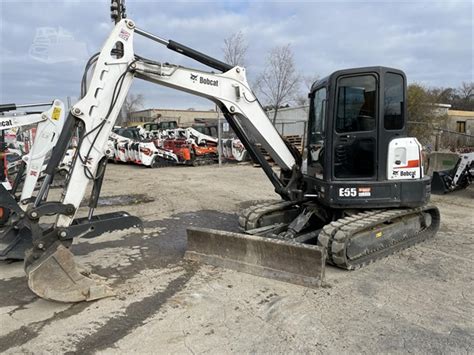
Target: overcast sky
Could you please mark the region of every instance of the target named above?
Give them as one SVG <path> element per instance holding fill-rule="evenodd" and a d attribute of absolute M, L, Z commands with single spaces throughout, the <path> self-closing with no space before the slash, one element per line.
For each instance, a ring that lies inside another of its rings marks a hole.
<path fill-rule="evenodd" d="M 140 1 L 126 0 L 127 14 L 139 27 L 162 37 L 175 40 L 222 60 L 222 46 L 224 38 L 239 30 L 243 32 L 249 44 L 246 65 L 250 82 L 263 69 L 267 52 L 273 47 L 290 43 L 295 54 L 296 63 L 300 74 L 325 76 L 338 69 L 374 65 L 392 66 L 404 70 L 410 82 L 417 82 L 430 86 L 458 86 L 464 81 L 473 81 L 473 6 L 471 1 L 329 1 Z M 77 97 L 84 65 L 90 55 L 100 50 L 112 27 L 109 17 L 109 0 L 98 1 L 36 1 L 0 0 L 0 103 L 48 101 L 53 98 Z M 146 97 L 145 107 L 188 108 L 207 109 L 213 107 L 209 101 L 137 80 L 132 85 L 132 93 L 142 93 Z M 200 64 L 136 35 L 135 53 L 161 61 L 201 68 Z"/>

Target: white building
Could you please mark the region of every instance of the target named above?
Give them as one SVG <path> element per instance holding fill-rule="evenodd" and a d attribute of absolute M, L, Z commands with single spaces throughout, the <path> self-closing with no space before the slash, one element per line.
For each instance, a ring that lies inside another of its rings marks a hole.
<path fill-rule="evenodd" d="M 275 125 L 277 129 L 281 134 L 285 136 L 294 135 L 302 136 L 306 133 L 309 110 L 309 105 L 294 107 L 284 108 L 278 109 Z M 268 111 L 267 112 L 268 117 L 272 120 L 274 114 L 274 110 Z"/>

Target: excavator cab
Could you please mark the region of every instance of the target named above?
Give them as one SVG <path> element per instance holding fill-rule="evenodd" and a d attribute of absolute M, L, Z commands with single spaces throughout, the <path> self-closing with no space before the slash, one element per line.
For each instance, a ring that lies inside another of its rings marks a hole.
<path fill-rule="evenodd" d="M 415 138 L 407 138 L 406 117 L 406 76 L 401 70 L 383 67 L 366 67 L 338 71 L 314 83 L 309 94 L 310 100 L 309 125 L 307 141 L 307 170 L 304 175 L 306 196 L 314 196 L 326 206 L 333 208 L 364 208 L 415 207 L 423 205 L 428 201 L 430 193 L 430 178 L 423 176 L 421 157 L 421 147 Z"/>

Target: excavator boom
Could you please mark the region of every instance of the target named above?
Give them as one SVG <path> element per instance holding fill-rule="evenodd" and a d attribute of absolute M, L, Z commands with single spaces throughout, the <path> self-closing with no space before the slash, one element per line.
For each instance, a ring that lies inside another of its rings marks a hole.
<path fill-rule="evenodd" d="M 88 219 L 75 219 L 76 213 L 83 199 L 89 182 L 94 184 L 91 201 L 97 201 L 107 159 L 108 139 L 134 77 L 206 98 L 218 105 L 227 120 L 253 158 L 261 164 L 266 174 L 275 187 L 275 191 L 287 200 L 302 198 L 298 185 L 301 174 L 299 164 L 301 159 L 282 138 L 270 121 L 247 82 L 245 68 L 233 67 L 173 41 L 167 41 L 136 28 L 132 19 L 117 19 L 115 26 L 99 54 L 90 59 L 87 67 L 96 64 L 88 88 L 81 99 L 72 107 L 56 146 L 45 170 L 46 176 L 34 204 L 29 206 L 18 230 L 32 239 L 32 247 L 25 258 L 25 269 L 31 290 L 43 298 L 65 302 L 89 300 L 112 295 L 107 286 L 81 274 L 75 266 L 73 255 L 67 248 L 71 243 L 72 238 L 132 227 L 140 227 L 141 223 L 137 218 L 124 213 L 102 216 L 93 216 L 95 203 L 89 204 L 90 210 Z M 203 239 L 192 233 L 189 238 L 188 257 L 203 260 L 204 253 L 208 256 L 206 260 L 226 259 L 229 265 L 239 265 L 241 270 L 268 276 L 277 274 L 287 281 L 299 279 L 298 283 L 313 286 L 321 282 L 324 272 L 324 253 L 322 248 L 271 239 L 262 239 L 242 234 L 214 233 L 212 238 Z M 134 37 L 137 33 L 165 45 L 171 49 L 224 72 L 214 73 L 146 59 L 134 54 L 133 46 Z M 44 198 L 59 163 L 67 148 L 73 132 L 78 125 L 82 127 L 82 135 L 61 201 L 43 202 Z M 264 157 L 258 145 L 266 150 L 282 170 L 279 177 Z M 45 231 L 42 226 L 40 218 L 56 215 L 56 223 Z M 275 266 L 275 252 L 286 262 L 280 270 Z M 214 246 L 223 246 L 229 253 L 224 255 Z M 305 276 L 294 277 L 299 271 Z M 292 264 L 291 270 L 285 269 Z M 311 269 L 310 273 L 302 272 Z"/>

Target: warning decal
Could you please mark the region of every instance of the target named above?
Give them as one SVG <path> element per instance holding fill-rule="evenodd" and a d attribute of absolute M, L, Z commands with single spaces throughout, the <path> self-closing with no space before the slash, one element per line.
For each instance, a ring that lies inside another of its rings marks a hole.
<path fill-rule="evenodd" d="M 58 119 L 59 121 L 61 113 L 61 109 L 60 107 L 56 107 L 53 109 L 52 118 L 52 119 L 57 121 Z"/>
<path fill-rule="evenodd" d="M 370 197 L 371 195 L 371 188 L 369 187 L 362 187 L 358 188 L 358 196 L 361 197 Z"/>

